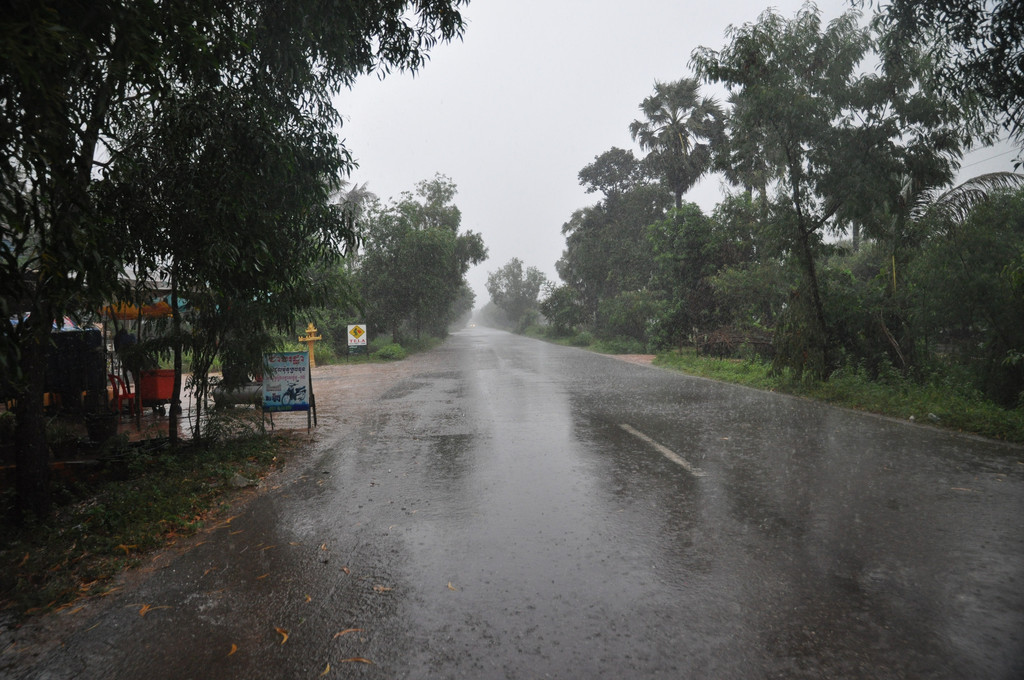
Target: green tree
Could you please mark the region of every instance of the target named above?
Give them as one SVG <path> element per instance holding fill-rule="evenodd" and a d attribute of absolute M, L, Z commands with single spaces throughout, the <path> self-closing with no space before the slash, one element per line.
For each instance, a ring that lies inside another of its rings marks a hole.
<path fill-rule="evenodd" d="M 192 89 L 162 101 L 156 114 L 142 118 L 129 146 L 105 179 L 117 208 L 110 211 L 128 249 L 123 258 L 144 276 L 155 270 L 170 282 L 172 298 L 186 297 L 193 309 L 186 334 L 178 317 L 169 338 L 178 371 L 183 350 L 192 354 L 191 385 L 199 412 L 194 420 L 195 435 L 200 437 L 204 399 L 210 386 L 208 372 L 219 351 L 231 350 L 237 362 L 247 355 L 249 372 L 258 372 L 262 352 L 272 331 L 292 328 L 294 311 L 311 305 L 319 288 L 305 276 L 313 263 L 336 259 L 355 246 L 356 237 L 351 218 L 329 200 L 346 162 L 324 117 L 292 113 L 295 106 L 251 85 L 239 88 Z M 172 407 L 169 422 L 172 444 L 177 436 L 176 409 Z M 178 402 L 181 384 L 176 378 L 172 406 Z M 243 342 L 251 351 L 240 352 Z"/>
<path fill-rule="evenodd" d="M 849 12 L 822 29 L 819 11 L 807 4 L 791 22 L 769 9 L 754 23 L 728 29 L 729 44 L 719 51 L 701 47 L 692 54 L 697 73 L 706 80 L 725 84 L 744 105 L 733 109 L 733 126 L 758 130 L 771 159 L 780 159 L 780 187 L 785 197 L 773 206 L 773 219 L 781 226 L 803 279 L 802 290 L 793 296 L 794 318 L 799 315 L 800 336 L 805 339 L 802 346 L 789 357 L 798 373 L 806 368 L 822 378 L 831 362 L 828 353 L 828 337 L 817 270 L 817 252 L 827 226 L 841 205 L 842 183 L 850 179 L 842 173 L 843 163 L 851 155 L 855 127 L 847 112 L 856 107 L 856 69 L 871 44 L 867 32 L 858 26 L 858 14 Z"/>
<path fill-rule="evenodd" d="M 516 330 L 522 332 L 529 321 L 532 312 L 536 312 L 541 288 L 546 284 L 546 278 L 542 272 L 533 266 L 524 269 L 522 261 L 515 257 L 497 271 L 488 273 L 486 285 L 490 297 L 494 304 L 504 310 Z"/>
<path fill-rule="evenodd" d="M 599 307 L 601 301 L 612 298 L 622 292 L 639 290 L 648 286 L 654 265 L 645 232 L 646 225 L 661 218 L 671 199 L 661 186 L 650 183 L 631 153 L 613 149 L 596 157 L 594 162 L 580 171 L 580 180 L 588 192 L 601 191 L 605 196 L 597 204 L 576 211 L 561 230 L 566 239 L 566 247 L 555 267 L 562 281 L 576 291 L 576 298 L 592 322 L 600 322 Z"/>
<path fill-rule="evenodd" d="M 1024 66 L 1020 55 L 1024 14 L 1024 4 L 1018 0 L 890 0 L 879 4 L 879 21 L 883 36 L 881 54 L 887 63 L 899 63 L 907 45 L 928 51 L 937 61 L 939 66 L 927 84 L 947 99 L 958 102 L 968 110 L 986 109 L 994 120 L 1002 122 L 1019 142 L 1024 131 Z M 864 0 L 854 0 L 851 4 L 862 5 Z"/>
<path fill-rule="evenodd" d="M 658 343 L 664 346 L 682 345 L 693 341 L 694 335 L 711 330 L 713 308 L 712 293 L 707 278 L 715 269 L 709 250 L 711 226 L 710 221 L 696 204 L 688 203 L 670 212 L 666 218 L 649 226 L 647 232 L 657 266 L 651 285 L 660 291 L 666 305 L 659 316 L 657 327 Z"/>
<path fill-rule="evenodd" d="M 613 146 L 613 148 L 597 156 L 594 161 L 579 171 L 578 178 L 587 193 L 600 192 L 607 196 L 619 196 L 645 182 L 646 176 L 643 169 L 631 150 L 624 150 Z"/>
<path fill-rule="evenodd" d="M 640 106 L 645 120 L 635 120 L 630 125 L 630 134 L 648 154 L 644 160 L 650 175 L 659 178 L 674 197 L 676 209 L 682 207 L 682 197 L 711 167 L 713 146 L 721 141 L 723 132 L 723 117 L 719 105 L 712 99 L 700 96 L 698 81 L 687 78 L 670 83 L 655 83 L 654 94 L 646 98 Z"/>
<path fill-rule="evenodd" d="M 400 201 L 386 206 L 372 203 L 366 218 L 366 240 L 356 273 L 369 324 L 392 333 L 393 342 L 400 342 L 403 329 L 408 329 L 418 337 L 424 330 L 442 337 L 448 326 L 465 311 L 465 276 L 469 267 L 486 259 L 486 248 L 479 233 L 460 232 L 461 213 L 452 201 L 457 190 L 449 178 L 438 174 L 434 179 L 418 183 L 415 194 L 406 192 Z"/>
<path fill-rule="evenodd" d="M 1024 353 L 1024 296 L 1012 278 L 1012 268 L 1024 246 L 1024 190 L 994 192 L 964 214 L 938 209 L 929 212 L 921 219 L 937 221 L 933 236 L 926 241 L 922 255 L 914 262 L 908 278 L 915 301 L 915 322 L 921 325 L 920 334 L 972 369 L 979 388 L 989 397 L 1009 407 L 1019 406 L 1024 390 L 1024 366 L 1014 359 Z"/>
<path fill-rule="evenodd" d="M 684 204 L 681 209 L 671 211 L 665 218 L 649 226 L 647 231 L 657 266 L 651 287 L 660 292 L 664 302 L 657 324 L 658 342 L 665 346 L 680 345 L 692 342 L 725 325 L 748 327 L 765 320 L 755 321 L 753 316 L 742 316 L 727 309 L 718 295 L 714 284 L 716 276 L 725 269 L 746 267 L 760 256 L 770 261 L 766 240 L 759 232 L 755 208 L 746 194 L 724 199 L 712 216 L 706 216 L 696 204 Z M 763 291 L 750 296 L 742 305 L 763 297 Z"/>
<path fill-rule="evenodd" d="M 701 47 L 693 53 L 693 63 L 701 78 L 725 84 L 735 97 L 729 125 L 763 150 L 765 160 L 775 165 L 769 176 L 776 177 L 777 197 L 770 205 L 770 220 L 782 238 L 783 250 L 802 277 L 799 288 L 793 291 L 783 327 L 788 351 L 778 354 L 779 363 L 823 378 L 835 366 L 817 262 L 826 251 L 825 235 L 841 233 L 852 219 L 871 226 L 872 236 L 882 237 L 887 227 L 897 248 L 905 247 L 898 204 L 902 176 L 926 187 L 947 182 L 972 131 L 961 128 L 954 103 L 942 102 L 919 88 L 921 74 L 929 67 L 926 58 L 908 52 L 902 68 L 867 77 L 859 72 L 861 62 L 873 48 L 871 29 L 860 26 L 857 12 L 850 12 L 824 26 L 814 5 L 806 5 L 789 21 L 769 9 L 755 23 L 729 29 L 729 42 L 720 52 Z M 890 205 L 893 213 L 884 219 L 877 206 Z"/>
<path fill-rule="evenodd" d="M 587 313 L 580 301 L 577 291 L 568 285 L 561 285 L 551 289 L 546 296 L 539 304 L 539 310 L 551 325 L 556 332 L 563 335 L 577 329 L 587 321 Z"/>
<path fill-rule="evenodd" d="M 221 3 L 181 2 L 142 4 L 118 1 L 98 4 L 14 2 L 0 14 L 0 129 L 1 171 L 0 222 L 3 232 L 0 266 L 5 312 L 20 314 L 23 323 L 0 325 L 4 375 L 18 391 L 18 507 L 43 515 L 48 512 L 47 455 L 43 434 L 41 365 L 48 345 L 51 320 L 66 313 L 96 308 L 114 289 L 123 265 L 108 229 L 110 218 L 97 209 L 94 187 L 100 174 L 127 160 L 133 150 L 120 134 L 138 129 L 142 113 L 151 111 L 157 120 L 165 104 L 223 89 L 237 91 L 250 86 L 256 96 L 271 95 L 275 103 L 294 102 L 302 115 L 327 113 L 331 94 L 363 72 L 420 68 L 431 45 L 461 34 L 460 0 L 428 0 L 416 3 L 381 0 L 325 6 L 312 0 L 299 0 L 285 4 L 230 0 Z M 252 195 L 222 195 L 223 202 L 238 205 Z"/>

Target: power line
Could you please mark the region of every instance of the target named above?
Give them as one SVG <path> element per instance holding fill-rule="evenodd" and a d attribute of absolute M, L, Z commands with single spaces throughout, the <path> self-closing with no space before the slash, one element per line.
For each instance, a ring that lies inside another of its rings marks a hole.
<path fill-rule="evenodd" d="M 1020 152 L 1020 149 L 1010 149 L 1010 150 L 976 161 L 972 163 L 961 166 L 962 169 L 972 167 L 995 159 L 1004 156 L 1011 154 Z"/>

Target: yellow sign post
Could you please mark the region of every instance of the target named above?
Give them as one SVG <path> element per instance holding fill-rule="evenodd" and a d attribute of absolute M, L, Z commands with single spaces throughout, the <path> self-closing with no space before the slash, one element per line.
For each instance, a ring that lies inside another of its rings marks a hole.
<path fill-rule="evenodd" d="M 311 321 L 305 331 L 305 335 L 299 335 L 298 338 L 299 342 L 306 343 L 309 351 L 309 362 L 311 368 L 316 366 L 314 355 L 314 343 L 322 339 L 322 336 L 318 335 L 318 331 Z"/>

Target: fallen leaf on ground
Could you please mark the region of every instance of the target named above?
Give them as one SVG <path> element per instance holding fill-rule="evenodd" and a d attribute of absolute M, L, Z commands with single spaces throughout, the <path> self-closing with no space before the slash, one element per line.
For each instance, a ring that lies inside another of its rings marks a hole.
<path fill-rule="evenodd" d="M 128 555 L 130 554 L 130 548 L 135 548 L 139 547 L 135 544 L 131 545 L 127 545 L 121 544 L 117 546 L 117 548 L 118 549 L 124 550 L 125 554 Z"/>
<path fill-rule="evenodd" d="M 257 580 L 261 580 L 269 576 L 270 574 L 268 573 L 266 573 L 257 577 Z"/>
<path fill-rule="evenodd" d="M 275 631 L 283 637 L 281 643 L 282 645 L 288 640 L 289 636 L 288 632 L 282 628 L 278 627 L 275 627 Z"/>
<path fill-rule="evenodd" d="M 320 550 L 324 551 L 327 550 L 326 542 L 320 545 Z"/>
<path fill-rule="evenodd" d="M 141 608 L 139 612 L 140 616 L 145 616 L 148 612 L 159 609 L 163 609 L 170 608 L 170 606 L 152 606 L 148 604 L 144 604 Z"/>
<path fill-rule="evenodd" d="M 374 591 L 382 593 L 383 592 L 387 592 L 392 590 L 392 588 L 381 585 L 376 585 L 372 587 Z"/>
<path fill-rule="evenodd" d="M 306 603 L 311 602 L 311 596 L 307 594 L 305 596 L 305 601 L 308 602 Z"/>
<path fill-rule="evenodd" d="M 350 570 L 349 569 L 347 566 L 345 566 L 341 567 L 341 569 L 346 575 L 350 574 Z"/>
<path fill-rule="evenodd" d="M 330 672 L 330 663 L 328 663 L 325 669 L 319 675 L 319 677 L 322 677 L 326 675 Z"/>
<path fill-rule="evenodd" d="M 21 567 L 25 565 L 29 559 L 30 553 L 26 552 L 23 558 L 19 564 L 18 563 L 18 567 Z"/>
<path fill-rule="evenodd" d="M 361 632 L 364 630 L 360 628 L 349 628 L 336 633 L 332 638 L 332 640 L 350 633 L 357 632 Z"/>
<path fill-rule="evenodd" d="M 453 591 L 457 590 L 452 584 L 450 580 L 447 585 L 448 589 Z"/>
<path fill-rule="evenodd" d="M 237 652 L 238 648 L 236 644 L 232 644 L 229 652 L 226 656 L 230 656 Z"/>
<path fill-rule="evenodd" d="M 361 663 L 373 665 L 373 662 L 367 659 L 359 657 L 350 658 L 341 660 L 340 663 L 356 662 Z"/>

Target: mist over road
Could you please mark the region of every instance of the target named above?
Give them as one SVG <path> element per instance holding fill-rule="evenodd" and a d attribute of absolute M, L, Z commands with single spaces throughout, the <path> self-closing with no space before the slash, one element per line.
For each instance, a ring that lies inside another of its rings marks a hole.
<path fill-rule="evenodd" d="M 387 366 L 327 367 L 314 372 L 321 425 L 312 451 L 221 524 L 126 580 L 121 590 L 76 612 L 49 617 L 55 639 L 0 655 L 0 671 L 15 677 L 285 678 L 342 677 L 413 678 L 869 678 L 1024 678 L 1024 450 L 1000 444 L 687 376 L 481 328 L 458 331 L 438 350 Z"/>

